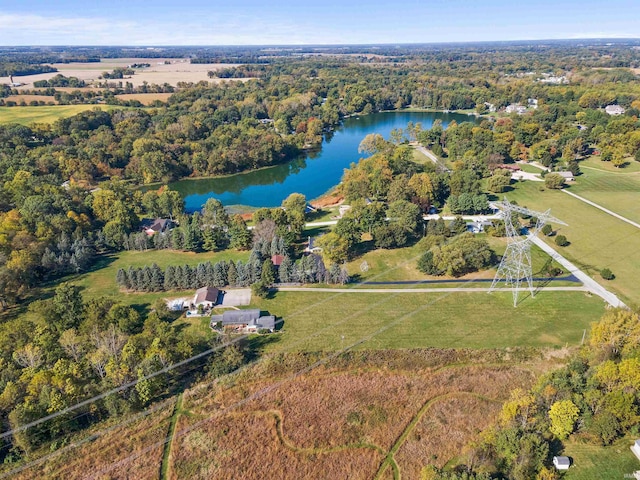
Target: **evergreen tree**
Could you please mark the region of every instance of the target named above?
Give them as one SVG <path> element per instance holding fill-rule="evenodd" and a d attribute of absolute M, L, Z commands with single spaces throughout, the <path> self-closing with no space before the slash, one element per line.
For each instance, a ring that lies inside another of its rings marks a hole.
<path fill-rule="evenodd" d="M 151 267 L 150 278 L 151 276 L 150 283 L 150 289 L 155 292 L 164 290 L 164 275 L 162 271 L 159 266 L 154 262 Z"/>
<path fill-rule="evenodd" d="M 139 288 L 137 271 L 138 270 L 131 266 L 128 269 L 127 275 L 129 279 L 129 283 L 130 287 L 129 288 L 134 291 L 139 291 Z"/>
<path fill-rule="evenodd" d="M 206 271 L 206 267 L 204 263 L 199 263 L 196 268 L 195 272 L 197 288 L 210 285 L 207 278 Z"/>
<path fill-rule="evenodd" d="M 180 266 L 175 267 L 174 280 L 175 289 L 185 289 L 187 288 L 183 286 L 184 276 L 184 269 L 182 265 L 178 265 Z"/>
<path fill-rule="evenodd" d="M 229 287 L 230 286 L 237 286 L 238 278 L 238 272 L 236 266 L 236 264 L 232 261 L 230 261 L 228 267 L 227 279 Z"/>
<path fill-rule="evenodd" d="M 175 227 L 171 232 L 171 248 L 175 250 L 179 250 L 183 249 L 183 235 L 182 228 L 180 227 Z"/>
<path fill-rule="evenodd" d="M 197 288 L 195 285 L 196 279 L 192 268 L 188 265 L 184 265 L 183 267 L 181 285 L 183 289 L 192 289 Z"/>
<path fill-rule="evenodd" d="M 250 279 L 249 266 L 244 264 L 239 260 L 236 265 L 237 273 L 237 286 L 244 287 L 250 285 L 251 283 Z"/>
<path fill-rule="evenodd" d="M 328 279 L 328 283 L 336 284 L 340 283 L 341 274 L 341 270 L 340 266 L 336 263 L 333 263 L 330 268 L 329 271 Z"/>
<path fill-rule="evenodd" d="M 264 285 L 268 286 L 272 285 L 275 281 L 275 275 L 274 266 L 271 259 L 265 259 L 262 265 L 260 280 Z"/>
<path fill-rule="evenodd" d="M 213 265 L 213 285 L 217 287 L 222 287 L 226 285 L 226 277 L 223 266 L 222 267 L 222 262 L 218 262 Z"/>
<path fill-rule="evenodd" d="M 170 265 L 165 269 L 164 280 L 164 290 L 174 290 L 176 287 L 176 278 L 175 267 Z"/>
<path fill-rule="evenodd" d="M 151 291 L 152 284 L 151 275 L 151 269 L 149 266 L 145 266 L 142 268 L 141 283 L 141 290 L 145 292 L 147 292 Z"/>
<path fill-rule="evenodd" d="M 205 284 L 208 285 L 214 285 L 215 283 L 215 279 L 214 264 L 213 266 L 211 262 L 206 262 L 205 267 Z"/>
<path fill-rule="evenodd" d="M 283 283 L 289 283 L 294 282 L 292 274 L 294 266 L 293 262 L 289 256 L 285 255 L 278 270 L 279 281 Z"/>
<path fill-rule="evenodd" d="M 130 289 L 130 284 L 128 276 L 125 270 L 121 268 L 120 268 L 117 273 L 116 278 L 117 283 L 120 288 Z"/>
<path fill-rule="evenodd" d="M 248 230 L 245 222 L 240 215 L 235 215 L 232 219 L 229 229 L 229 233 L 231 238 L 230 244 L 231 248 L 242 250 L 247 250 L 251 242 L 252 236 L 250 231 Z"/>

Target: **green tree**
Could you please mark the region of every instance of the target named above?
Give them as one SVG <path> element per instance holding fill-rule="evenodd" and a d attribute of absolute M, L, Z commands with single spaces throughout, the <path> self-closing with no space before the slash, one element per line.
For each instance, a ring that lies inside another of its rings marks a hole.
<path fill-rule="evenodd" d="M 564 178 L 560 175 L 556 173 L 550 173 L 545 176 L 545 187 L 551 189 L 562 189 L 565 184 Z"/>
<path fill-rule="evenodd" d="M 275 269 L 271 259 L 266 259 L 262 265 L 261 276 L 261 280 L 262 284 L 268 286 L 272 285 L 275 281 Z"/>
<path fill-rule="evenodd" d="M 565 246 L 569 243 L 567 239 L 564 235 L 557 235 L 555 239 L 555 241 L 556 245 L 561 246 Z"/>
<path fill-rule="evenodd" d="M 334 232 L 330 232 L 319 237 L 316 243 L 322 250 L 322 255 L 328 265 L 333 263 L 338 264 L 344 263 L 348 259 L 349 251 L 349 243 L 347 239 Z"/>
<path fill-rule="evenodd" d="M 579 412 L 578 407 L 570 400 L 563 400 L 554 403 L 549 410 L 548 414 L 551 421 L 550 431 L 561 440 L 564 439 L 573 432 L 577 418 L 578 420 Z"/>

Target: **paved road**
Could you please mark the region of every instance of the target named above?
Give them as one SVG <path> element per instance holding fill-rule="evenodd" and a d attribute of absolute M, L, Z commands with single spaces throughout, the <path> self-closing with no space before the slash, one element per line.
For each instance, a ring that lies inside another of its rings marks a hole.
<path fill-rule="evenodd" d="M 562 191 L 567 194 L 579 200 L 603 211 L 608 214 L 617 218 L 639 229 L 640 229 L 640 224 L 626 218 L 598 204 L 578 195 L 567 190 L 563 189 Z"/>
<path fill-rule="evenodd" d="M 276 291 L 293 292 L 297 291 L 307 292 L 330 293 L 443 293 L 466 292 L 489 292 L 490 287 L 447 287 L 425 288 L 408 288 L 404 289 L 384 288 L 324 288 L 302 287 L 278 287 Z M 535 291 L 589 291 L 589 289 L 583 286 L 560 286 L 558 287 L 547 286 L 540 287 Z M 497 291 L 512 292 L 512 288 L 497 288 L 492 291 Z"/>
<path fill-rule="evenodd" d="M 550 246 L 541 239 L 530 234 L 531 241 L 544 251 L 567 270 L 570 274 L 578 278 L 590 292 L 601 297 L 609 304 L 614 307 L 628 308 L 615 294 L 608 291 L 588 275 L 564 257 L 557 252 Z"/>

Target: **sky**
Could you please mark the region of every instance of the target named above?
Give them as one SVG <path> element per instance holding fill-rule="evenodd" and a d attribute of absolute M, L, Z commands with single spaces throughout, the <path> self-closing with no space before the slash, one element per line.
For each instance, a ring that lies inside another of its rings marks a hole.
<path fill-rule="evenodd" d="M 640 38 L 640 0 L 310 0 L 146 0 L 40 0 L 18 1 L 0 0 L 0 45 L 126 45 L 149 46 L 174 45 L 260 45 L 313 44 L 377 44 L 602 38 Z"/>

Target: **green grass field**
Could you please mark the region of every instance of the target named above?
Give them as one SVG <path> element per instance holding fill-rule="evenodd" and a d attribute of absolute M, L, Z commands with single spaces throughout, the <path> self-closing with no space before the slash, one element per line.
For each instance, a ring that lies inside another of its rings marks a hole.
<path fill-rule="evenodd" d="M 28 125 L 32 123 L 52 123 L 59 119 L 72 116 L 84 111 L 99 108 L 103 110 L 112 110 L 119 107 L 104 105 L 88 105 L 67 105 L 45 106 L 27 106 L 5 107 L 0 107 L 0 124 L 5 124 L 16 123 L 24 125 Z"/>
<path fill-rule="evenodd" d="M 450 279 L 450 277 L 434 277 L 423 274 L 417 268 L 417 262 L 423 252 L 421 245 L 417 244 L 409 247 L 388 250 L 382 249 L 376 249 L 368 252 L 347 264 L 347 269 L 351 276 L 357 276 L 357 281 L 376 281 L 387 282 L 413 280 L 427 280 Z M 551 261 L 550 257 L 534 245 L 531 250 L 532 256 L 532 264 L 534 275 L 539 276 L 547 276 L 543 268 Z M 475 272 L 459 278 L 460 282 L 470 283 L 471 279 L 483 279 L 492 278 L 495 274 L 495 267 L 481 272 Z M 506 247 L 506 239 L 483 235 L 497 255 L 502 255 Z M 366 261 L 367 270 L 363 272 L 362 267 Z M 552 262 L 552 266 L 560 268 L 557 263 Z"/>
<path fill-rule="evenodd" d="M 625 169 L 617 173 L 594 168 L 592 169 L 582 168 L 582 175 L 577 177 L 575 183 L 568 186 L 569 190 L 633 221 L 640 222 L 640 171 L 632 172 Z M 606 165 L 608 162 L 600 162 Z"/>
<path fill-rule="evenodd" d="M 622 299 L 632 305 L 640 305 L 640 292 L 637 287 L 637 280 L 640 276 L 640 230 L 560 191 L 546 190 L 541 183 L 526 181 L 516 184 L 514 190 L 505 195 L 510 200 L 515 200 L 521 205 L 541 211 L 551 208 L 551 214 L 566 222 L 568 226 L 554 225 L 559 234 L 565 235 L 571 244 L 565 247 L 557 247 L 553 242 L 553 237 L 546 238 L 547 242 L 555 248 L 563 255 L 583 269 L 607 288 L 621 295 Z M 604 281 L 598 273 L 604 268 L 610 268 L 617 277 L 611 281 Z"/>
<path fill-rule="evenodd" d="M 280 292 L 270 299 L 253 299 L 254 306 L 284 319 L 283 329 L 272 348 L 279 350 L 328 350 L 340 348 L 362 339 L 367 339 L 356 348 L 365 349 L 441 347 L 446 348 L 500 348 L 521 346 L 542 347 L 559 347 L 578 345 L 585 330 L 604 313 L 604 305 L 600 299 L 580 292 L 539 292 L 535 298 L 527 297 L 514 309 L 510 292 L 488 293 L 352 293 Z"/>
<path fill-rule="evenodd" d="M 629 437 L 616 442 L 613 446 L 602 447 L 571 442 L 566 442 L 564 454 L 572 458 L 573 464 L 563 478 L 567 480 L 600 480 L 604 479 L 621 480 L 634 478 L 630 475 L 635 471 L 640 469 L 640 462 L 633 454 L 629 447 L 633 444 L 633 439 Z"/>
<path fill-rule="evenodd" d="M 202 262 L 210 261 L 214 263 L 223 260 L 247 260 L 250 253 L 231 250 L 220 252 L 195 253 L 164 250 L 150 250 L 145 252 L 125 251 L 117 254 L 104 257 L 96 266 L 94 270 L 74 277 L 68 277 L 63 279 L 82 288 L 84 297 L 88 299 L 100 296 L 109 296 L 118 297 L 118 301 L 128 304 L 141 304 L 152 303 L 158 298 L 185 295 L 185 292 L 171 293 L 167 292 L 127 294 L 120 292 L 115 281 L 117 271 L 121 268 L 126 269 L 130 266 L 139 267 L 150 265 L 155 262 L 163 269 L 170 265 L 174 266 L 188 264 L 194 266 Z"/>

